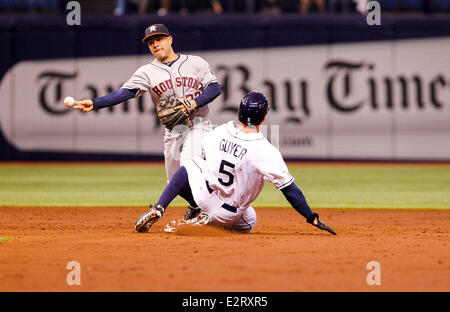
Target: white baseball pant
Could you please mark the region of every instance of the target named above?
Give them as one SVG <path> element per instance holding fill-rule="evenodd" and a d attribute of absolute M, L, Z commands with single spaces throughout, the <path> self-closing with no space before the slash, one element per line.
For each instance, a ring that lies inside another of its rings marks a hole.
<path fill-rule="evenodd" d="M 204 160 L 200 158 L 194 158 L 182 162 L 181 165 L 185 167 L 188 174 L 188 178 L 190 187 L 195 201 L 201 209 L 207 213 L 211 219 L 211 224 L 242 232 L 249 232 L 255 227 L 257 218 L 254 208 L 250 206 L 247 208 L 238 208 L 232 207 L 226 204 L 218 197 L 216 193 L 209 188 L 203 174 Z"/>
<path fill-rule="evenodd" d="M 164 138 L 164 153 L 167 182 L 168 183 L 179 167 L 181 162 L 196 157 L 202 157 L 202 152 L 201 147 L 202 139 L 206 133 L 212 130 L 211 122 L 208 119 L 200 117 L 195 117 L 193 121 L 192 127 L 178 126 L 170 131 L 166 128 Z"/>

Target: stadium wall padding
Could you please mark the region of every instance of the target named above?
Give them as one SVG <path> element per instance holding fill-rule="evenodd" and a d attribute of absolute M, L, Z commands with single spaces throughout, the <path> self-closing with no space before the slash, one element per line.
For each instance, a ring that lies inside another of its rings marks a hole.
<path fill-rule="evenodd" d="M 65 139 L 74 142 L 69 148 L 48 147 L 41 145 L 25 144 L 26 148 L 22 148 L 12 140 L 18 131 L 18 124 L 28 121 L 15 115 L 24 110 L 32 113 L 33 109 L 21 108 L 17 105 L 34 105 L 32 95 L 29 103 L 18 103 L 23 93 L 31 92 L 38 80 L 31 76 L 27 84 L 17 80 L 25 73 L 30 72 L 40 66 L 47 66 L 50 72 L 59 64 L 67 65 L 71 72 L 81 75 L 79 70 L 88 66 L 83 63 L 91 59 L 95 71 L 96 61 L 105 63 L 108 59 L 115 62 L 125 61 L 132 72 L 150 57 L 147 46 L 141 43 L 144 29 L 151 24 L 162 23 L 166 24 L 174 38 L 174 48 L 178 53 L 190 52 L 199 54 L 215 64 L 225 64 L 229 58 L 231 69 L 242 54 L 247 56 L 240 59 L 244 69 L 250 69 L 254 80 L 263 80 L 267 84 L 271 74 L 270 70 L 259 72 L 256 68 L 265 66 L 264 60 L 275 63 L 278 51 L 285 53 L 295 62 L 296 52 L 303 58 L 302 50 L 324 51 L 328 58 L 321 68 L 335 65 L 330 63 L 344 58 L 328 59 L 336 55 L 345 55 L 347 45 L 350 50 L 360 44 L 374 47 L 383 51 L 396 48 L 404 42 L 412 43 L 402 49 L 413 47 L 420 49 L 422 42 L 436 44 L 442 39 L 445 44 L 450 37 L 450 18 L 445 16 L 415 15 L 396 16 L 383 14 L 381 26 L 369 26 L 363 15 L 330 15 L 326 14 L 302 16 L 296 14 L 276 15 L 233 15 L 143 16 L 81 16 L 81 26 L 68 26 L 65 16 L 50 16 L 1 15 L 0 20 L 0 97 L 3 115 L 0 121 L 0 160 L 162 160 L 162 151 L 146 145 L 152 144 L 162 146 L 161 128 L 148 136 L 147 121 L 138 115 L 129 118 L 137 121 L 135 146 L 123 150 L 117 147 L 94 150 L 79 148 L 85 143 L 71 131 Z M 449 138 L 450 133 L 448 127 L 443 126 L 444 121 L 436 122 L 436 129 L 428 129 L 436 140 L 436 144 L 426 145 L 427 136 L 413 142 L 417 149 L 438 149 L 429 153 L 418 153 L 409 145 L 402 150 L 401 145 L 402 137 L 396 133 L 403 117 L 389 117 L 386 123 L 389 142 L 374 153 L 339 152 L 337 146 L 348 149 L 343 141 L 320 137 L 333 131 L 334 116 L 318 108 L 317 112 L 325 114 L 323 123 L 301 123 L 299 119 L 308 120 L 304 114 L 296 120 L 299 131 L 311 134 L 321 147 L 309 152 L 295 152 L 309 142 L 303 138 L 289 138 L 289 144 L 297 140 L 301 146 L 290 146 L 285 149 L 286 159 L 331 160 L 405 160 L 450 161 L 450 150 L 445 147 L 433 147 L 441 142 L 440 136 Z M 411 84 L 419 80 L 431 80 L 423 84 L 423 89 L 440 88 L 439 101 L 444 102 L 445 108 L 429 102 L 430 95 L 424 96 L 424 107 L 418 107 L 418 112 L 431 108 L 440 109 L 437 113 L 448 114 L 450 81 L 450 66 L 444 61 L 442 70 L 424 78 L 411 73 Z M 392 62 L 391 66 L 383 65 L 384 60 L 391 62 L 392 55 L 388 54 L 379 58 L 377 67 L 386 67 L 396 79 L 402 79 L 401 59 Z M 236 105 L 241 94 L 228 92 L 228 100 L 220 99 L 221 113 L 227 105 Z M 65 93 L 57 95 L 63 98 L 80 88 L 80 81 L 72 81 Z M 78 118 L 68 122 L 79 130 L 83 122 Z M 124 82 L 121 76 L 108 88 L 117 88 Z M 385 73 L 379 74 L 380 84 L 390 82 Z M 274 77 L 277 83 L 286 85 L 288 77 Z M 415 60 L 411 58 L 411 67 L 417 66 L 419 72 L 427 64 L 415 64 Z M 302 79 L 299 83 L 308 79 L 308 73 L 299 67 Z M 444 44 L 442 53 L 449 55 L 450 47 Z M 420 127 L 407 128 L 412 133 L 420 131 Z M 102 76 L 100 72 L 94 81 L 101 83 Z M 21 130 L 25 132 L 34 129 L 32 125 Z M 102 85 L 101 96 L 109 90 Z M 20 68 L 23 74 L 16 73 L 12 68 Z M 420 118 L 413 117 L 414 123 L 420 124 Z M 361 63 L 372 61 L 359 57 Z M 429 115 L 428 124 L 434 115 Z M 310 97 L 318 93 L 310 92 Z M 229 89 L 238 87 L 229 85 Z M 375 56 L 378 51 L 371 51 Z M 434 62 L 430 59 L 423 62 Z"/>

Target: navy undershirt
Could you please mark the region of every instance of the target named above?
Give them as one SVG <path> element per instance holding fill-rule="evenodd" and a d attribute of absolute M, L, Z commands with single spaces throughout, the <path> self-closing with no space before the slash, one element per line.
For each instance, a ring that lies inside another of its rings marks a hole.
<path fill-rule="evenodd" d="M 104 96 L 97 98 L 92 99 L 93 103 L 93 109 L 95 110 L 115 105 L 135 97 L 138 91 L 138 89 L 128 89 L 122 88 L 120 89 L 112 92 Z"/>
<path fill-rule="evenodd" d="M 294 182 L 293 181 L 290 185 L 282 189 L 281 190 L 284 195 L 294 209 L 307 219 L 313 215 L 313 213 L 300 189 L 298 188 Z"/>
<path fill-rule="evenodd" d="M 180 57 L 180 55 L 178 55 L 177 59 L 169 62 L 163 63 L 166 65 L 170 67 L 171 65 L 172 67 L 172 63 L 173 65 Z"/>
<path fill-rule="evenodd" d="M 210 83 L 198 97 L 194 99 L 197 103 L 197 107 L 201 107 L 211 102 L 217 97 L 221 94 L 222 91 L 219 83 Z"/>

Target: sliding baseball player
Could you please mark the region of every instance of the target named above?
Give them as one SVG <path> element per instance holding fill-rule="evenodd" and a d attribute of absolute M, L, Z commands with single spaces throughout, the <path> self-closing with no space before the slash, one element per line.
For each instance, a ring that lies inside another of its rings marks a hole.
<path fill-rule="evenodd" d="M 167 186 L 156 204 L 148 211 L 137 219 L 134 229 L 138 232 L 146 232 L 151 228 L 152 224 L 161 218 L 171 201 L 181 192 L 191 192 L 196 203 L 203 211 L 196 217 L 189 220 L 179 220 L 173 221 L 165 226 L 165 232 L 172 232 L 182 226 L 194 226 L 210 224 L 241 232 L 250 232 L 256 224 L 256 213 L 251 204 L 258 196 L 264 185 L 264 181 L 270 181 L 282 192 L 293 208 L 306 218 L 307 222 L 321 229 L 337 235 L 332 229 L 319 220 L 319 216 L 311 210 L 302 192 L 296 185 L 280 153 L 260 132 L 260 126 L 263 122 L 268 111 L 268 101 L 262 93 L 256 92 L 251 92 L 244 96 L 240 104 L 238 113 L 239 125 L 232 121 L 217 127 L 205 136 L 202 143 L 203 153 L 203 158 L 199 157 L 184 161 Z"/>

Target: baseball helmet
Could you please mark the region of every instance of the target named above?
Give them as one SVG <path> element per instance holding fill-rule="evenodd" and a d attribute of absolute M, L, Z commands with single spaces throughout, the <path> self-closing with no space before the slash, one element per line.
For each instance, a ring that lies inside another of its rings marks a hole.
<path fill-rule="evenodd" d="M 267 98 L 263 94 L 259 92 L 250 92 L 243 97 L 240 103 L 238 111 L 238 115 L 239 121 L 247 125 L 251 124 L 256 126 L 262 123 L 269 109 L 268 102 Z"/>

